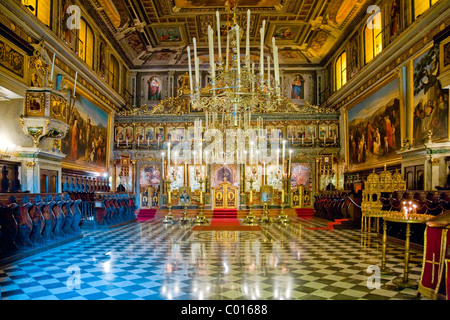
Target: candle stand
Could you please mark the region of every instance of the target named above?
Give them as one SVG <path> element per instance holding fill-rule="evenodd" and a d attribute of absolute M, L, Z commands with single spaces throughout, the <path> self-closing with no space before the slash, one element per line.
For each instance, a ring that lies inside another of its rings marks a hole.
<path fill-rule="evenodd" d="M 248 206 L 249 208 L 249 212 L 243 222 L 246 224 L 252 225 L 255 223 L 256 219 L 256 218 L 253 212 L 253 184 L 255 180 L 253 176 L 251 176 L 248 181 L 249 181 L 250 185 L 250 197 Z"/>
<path fill-rule="evenodd" d="M 171 211 L 172 206 L 171 201 L 172 203 L 171 194 L 171 186 L 170 186 L 173 181 L 174 180 L 169 177 L 163 180 L 166 185 L 166 187 L 168 194 L 168 201 L 167 205 L 168 209 L 168 213 L 164 218 L 162 221 L 164 223 L 175 223 L 176 221 Z"/>
<path fill-rule="evenodd" d="M 281 205 L 281 210 L 279 215 L 275 221 L 282 224 L 289 223 L 290 221 L 289 217 L 285 214 L 284 210 L 285 204 L 284 193 L 285 183 L 287 182 L 287 178 L 285 176 L 282 180 L 282 192 L 280 202 L 281 202 L 280 207 Z"/>
<path fill-rule="evenodd" d="M 200 188 L 199 207 L 199 211 L 196 217 L 194 222 L 197 224 L 206 224 L 208 221 L 203 213 L 204 204 L 203 199 L 203 184 L 205 181 L 201 177 L 197 180 L 200 184 Z"/>

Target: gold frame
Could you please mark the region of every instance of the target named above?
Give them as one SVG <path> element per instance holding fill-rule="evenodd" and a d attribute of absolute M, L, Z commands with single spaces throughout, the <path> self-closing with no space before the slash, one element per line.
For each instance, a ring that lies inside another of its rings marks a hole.
<path fill-rule="evenodd" d="M 207 171 L 206 164 L 198 165 L 189 164 L 188 166 L 187 164 L 187 183 L 190 188 L 192 186 L 190 185 L 191 179 L 191 175 L 190 168 L 194 168 L 199 166 L 203 169 L 201 169 L 201 173 L 204 173 L 204 177 L 203 177 L 205 180 L 203 183 L 203 192 L 206 193 L 206 176 Z M 200 189 L 201 188 L 197 189 L 200 190 Z M 196 191 L 195 189 L 194 192 Z"/>
<path fill-rule="evenodd" d="M 395 71 L 379 83 L 366 92 L 350 104 L 344 107 L 345 144 L 345 172 L 355 172 L 381 166 L 382 164 L 389 165 L 397 164 L 401 162 L 401 156 L 397 156 L 392 159 L 384 160 L 381 162 L 374 162 L 350 166 L 349 161 L 349 142 L 348 111 L 384 87 L 391 82 L 397 79 L 398 83 L 398 92 L 400 115 L 400 140 L 402 141 L 405 136 L 405 105 L 402 92 L 401 93 L 402 81 L 401 73 L 396 69 Z"/>
<path fill-rule="evenodd" d="M 2 36 L 0 36 L 0 41 L 4 42 L 7 45 L 18 53 L 21 54 L 24 60 L 23 63 L 24 63 L 23 70 L 23 77 L 21 77 L 17 74 L 11 71 L 5 67 L 1 65 L 0 66 L 1 70 L 8 76 L 12 77 L 17 80 L 27 85 L 29 84 L 30 74 L 29 73 L 30 67 L 29 69 L 30 58 L 26 53 L 14 44 Z M 41 85 L 44 86 L 44 84 Z"/>
<path fill-rule="evenodd" d="M 276 39 L 276 43 L 279 44 L 292 44 L 290 45 L 296 44 L 301 36 L 302 31 L 302 27 L 308 25 L 304 22 L 286 21 L 270 21 L 267 34 L 271 36 L 266 37 L 265 43 L 266 45 L 270 45 L 272 44 L 272 40 L 273 34 L 277 27 L 290 26 L 300 27 L 299 28 L 298 32 L 292 40 L 284 40 Z"/>
<path fill-rule="evenodd" d="M 269 185 L 263 185 L 265 186 L 261 186 L 260 190 L 260 194 L 261 204 L 269 204 L 273 202 L 273 186 Z M 263 198 L 263 193 L 269 193 L 270 195 L 270 200 L 264 201 Z"/>
<path fill-rule="evenodd" d="M 188 206 L 192 203 L 191 202 L 192 197 L 191 190 L 190 186 L 183 186 L 178 189 L 179 192 L 178 197 L 178 205 L 180 205 L 184 206 L 184 205 Z M 181 202 L 181 193 L 185 191 L 186 191 L 189 197 L 189 201 L 187 203 L 185 202 Z"/>
<path fill-rule="evenodd" d="M 187 44 L 186 25 L 185 23 L 156 23 L 151 25 L 152 32 L 154 33 L 158 46 L 165 46 L 175 44 L 181 45 L 183 44 Z M 180 34 L 181 40 L 173 41 L 163 41 L 159 40 L 157 31 L 155 30 L 158 28 L 178 28 L 180 32 Z"/>
<path fill-rule="evenodd" d="M 108 171 L 110 167 L 110 160 L 111 148 L 112 148 L 110 139 L 111 133 L 112 128 L 114 128 L 113 117 L 113 110 L 107 108 L 100 102 L 95 100 L 93 95 L 87 91 L 81 88 L 77 85 L 76 90 L 76 94 L 79 93 L 83 95 L 87 99 L 91 102 L 97 107 L 108 114 L 107 136 L 106 147 L 106 153 L 105 168 L 92 166 L 76 164 L 62 160 L 61 165 L 62 169 L 67 169 L 84 171 L 89 172 L 101 172 Z M 69 81 L 68 81 L 70 92 L 73 92 L 74 83 Z M 69 99 L 68 103 L 71 103 L 71 100 Z"/>
<path fill-rule="evenodd" d="M 446 45 L 450 43 L 450 36 L 445 39 L 439 44 L 439 69 L 440 74 L 441 74 L 446 71 L 450 70 L 450 63 L 446 66 L 444 66 L 444 62 L 443 64 L 444 58 L 443 59 L 444 49 L 444 45 Z"/>
<path fill-rule="evenodd" d="M 408 95 L 409 103 L 407 107 L 409 114 L 409 120 L 410 124 L 408 132 L 411 144 L 414 146 L 413 128 L 414 112 L 414 86 L 413 88 L 414 80 L 414 69 L 413 62 L 420 56 L 429 50 L 433 48 L 434 44 L 430 44 L 422 49 L 409 59 L 407 66 L 409 70 L 409 75 L 408 80 L 411 85 L 406 89 L 406 94 Z M 432 139 L 433 142 L 442 142 L 450 140 L 450 120 L 447 124 L 447 138 L 444 138 L 436 140 Z M 439 75 L 442 75 L 441 63 L 439 60 Z M 448 112 L 448 119 L 450 119 L 450 103 L 449 101 Z M 450 40 L 449 36 L 445 41 L 449 42 Z M 439 54 L 441 53 L 440 50 L 441 47 L 439 45 Z M 446 68 L 450 69 L 450 65 Z M 400 84 L 402 86 L 402 80 Z M 440 81 L 439 79 L 436 81 Z"/>

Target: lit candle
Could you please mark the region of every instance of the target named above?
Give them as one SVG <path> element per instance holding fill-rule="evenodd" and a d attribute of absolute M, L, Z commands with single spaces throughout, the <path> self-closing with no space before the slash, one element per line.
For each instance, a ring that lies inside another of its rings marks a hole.
<path fill-rule="evenodd" d="M 54 66 L 55 60 L 55 54 L 54 52 L 53 58 L 51 72 L 50 80 L 53 81 Z"/>
<path fill-rule="evenodd" d="M 220 64 L 221 62 L 222 57 L 221 50 L 221 42 L 220 25 L 220 16 L 219 11 L 216 11 L 216 15 L 217 29 L 218 47 L 219 61 Z"/>
<path fill-rule="evenodd" d="M 291 148 L 289 151 L 289 156 L 288 171 L 288 177 L 290 180 L 290 176 L 291 162 L 291 156 L 293 151 L 292 150 Z"/>
<path fill-rule="evenodd" d="M 192 96 L 193 92 L 193 85 L 192 72 L 191 61 L 190 50 L 190 46 L 187 47 L 188 59 L 189 75 L 190 89 L 190 93 Z"/>
<path fill-rule="evenodd" d="M 270 56 L 267 56 L 268 71 L 267 72 L 267 86 L 270 87 L 270 74 L 271 70 L 270 63 Z"/>
<path fill-rule="evenodd" d="M 246 62 L 249 67 L 250 63 L 250 12 L 251 14 L 250 9 L 248 9 L 247 14 L 247 22 L 246 39 Z"/>
<path fill-rule="evenodd" d="M 228 72 L 229 58 L 229 43 L 230 39 L 229 37 L 229 33 L 227 33 L 226 51 L 226 69 Z"/>
<path fill-rule="evenodd" d="M 195 84 L 196 90 L 198 90 L 199 84 L 199 62 L 197 54 L 197 48 L 196 39 L 194 36 L 193 40 L 194 48 L 194 61 L 195 67 L 194 65 L 195 71 Z"/>
<path fill-rule="evenodd" d="M 262 80 L 263 80 L 264 70 L 264 48 L 263 46 L 264 32 L 263 28 L 260 28 L 260 75 Z"/>
<path fill-rule="evenodd" d="M 76 90 L 77 78 L 77 73 L 79 72 L 76 71 L 74 83 L 73 94 L 74 97 L 75 95 Z"/>
<path fill-rule="evenodd" d="M 274 59 L 275 77 L 275 83 L 277 90 L 279 87 L 280 80 L 279 73 L 279 67 L 278 52 L 278 48 L 279 47 L 275 46 L 274 51 Z M 276 93 L 279 94 L 279 92 Z"/>
<path fill-rule="evenodd" d="M 263 185 L 265 185 L 266 170 L 266 164 L 264 161 L 263 166 Z"/>
<path fill-rule="evenodd" d="M 187 163 L 185 163 L 185 185 L 187 186 L 188 185 L 187 180 Z"/>
<path fill-rule="evenodd" d="M 211 74 L 213 83 L 215 82 L 215 69 L 214 52 L 213 35 L 213 31 L 210 25 L 208 25 L 208 34 L 209 50 L 209 54 Z"/>
<path fill-rule="evenodd" d="M 278 174 L 279 168 L 279 158 L 280 150 L 278 147 L 277 152 L 277 164 L 276 169 Z"/>
<path fill-rule="evenodd" d="M 161 166 L 162 170 L 161 170 L 163 178 L 164 176 L 165 178 L 164 163 L 164 156 L 165 156 L 164 152 L 161 153 L 162 157 L 162 161 Z"/>
<path fill-rule="evenodd" d="M 171 157 L 171 153 L 170 148 L 171 144 L 170 142 L 166 145 L 168 145 L 168 161 L 167 159 L 168 163 L 168 168 L 170 168 L 171 162 L 170 164 Z"/>
<path fill-rule="evenodd" d="M 281 202 L 282 203 L 284 203 L 284 188 L 282 188 Z"/>
<path fill-rule="evenodd" d="M 283 140 L 282 155 L 282 172 L 284 175 L 285 171 L 285 148 L 286 140 Z"/>
<path fill-rule="evenodd" d="M 239 25 L 236 25 L 236 47 L 237 53 L 236 51 L 237 57 L 237 65 L 238 83 L 238 87 L 240 84 L 240 30 Z"/>
<path fill-rule="evenodd" d="M 253 200 L 252 193 L 252 189 L 250 189 L 250 204 Z"/>

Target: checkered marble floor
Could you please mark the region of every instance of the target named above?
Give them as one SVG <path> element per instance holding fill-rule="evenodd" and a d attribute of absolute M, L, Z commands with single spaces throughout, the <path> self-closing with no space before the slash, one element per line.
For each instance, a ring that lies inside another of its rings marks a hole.
<path fill-rule="evenodd" d="M 159 219 L 133 223 L 107 231 L 85 231 L 83 239 L 4 266 L 0 266 L 0 283 L 2 300 L 215 300 L 235 299 L 244 300 L 286 299 L 329 300 L 427 300 L 423 297 L 418 298 L 416 289 L 399 289 L 391 286 L 395 275 L 381 274 L 378 287 L 368 286 L 368 280 L 372 273 L 367 271 L 369 266 L 381 266 L 381 243 L 375 234 L 363 234 L 358 230 L 309 230 L 308 227 L 325 227 L 324 221 L 293 218 L 292 223 L 286 227 L 276 224 L 264 225 L 263 231 L 191 231 L 192 225 L 175 224 L 166 226 Z M 388 243 L 387 252 L 387 267 L 401 275 L 403 271 L 403 247 Z M 422 252 L 411 251 L 410 280 L 420 280 Z"/>

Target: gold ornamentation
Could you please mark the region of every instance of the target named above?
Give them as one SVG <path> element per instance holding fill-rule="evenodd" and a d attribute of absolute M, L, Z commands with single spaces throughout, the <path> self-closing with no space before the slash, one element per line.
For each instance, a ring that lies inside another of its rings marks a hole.
<path fill-rule="evenodd" d="M 35 163 L 36 162 L 28 162 L 27 160 L 26 165 L 27 169 L 32 169 L 34 167 Z"/>

